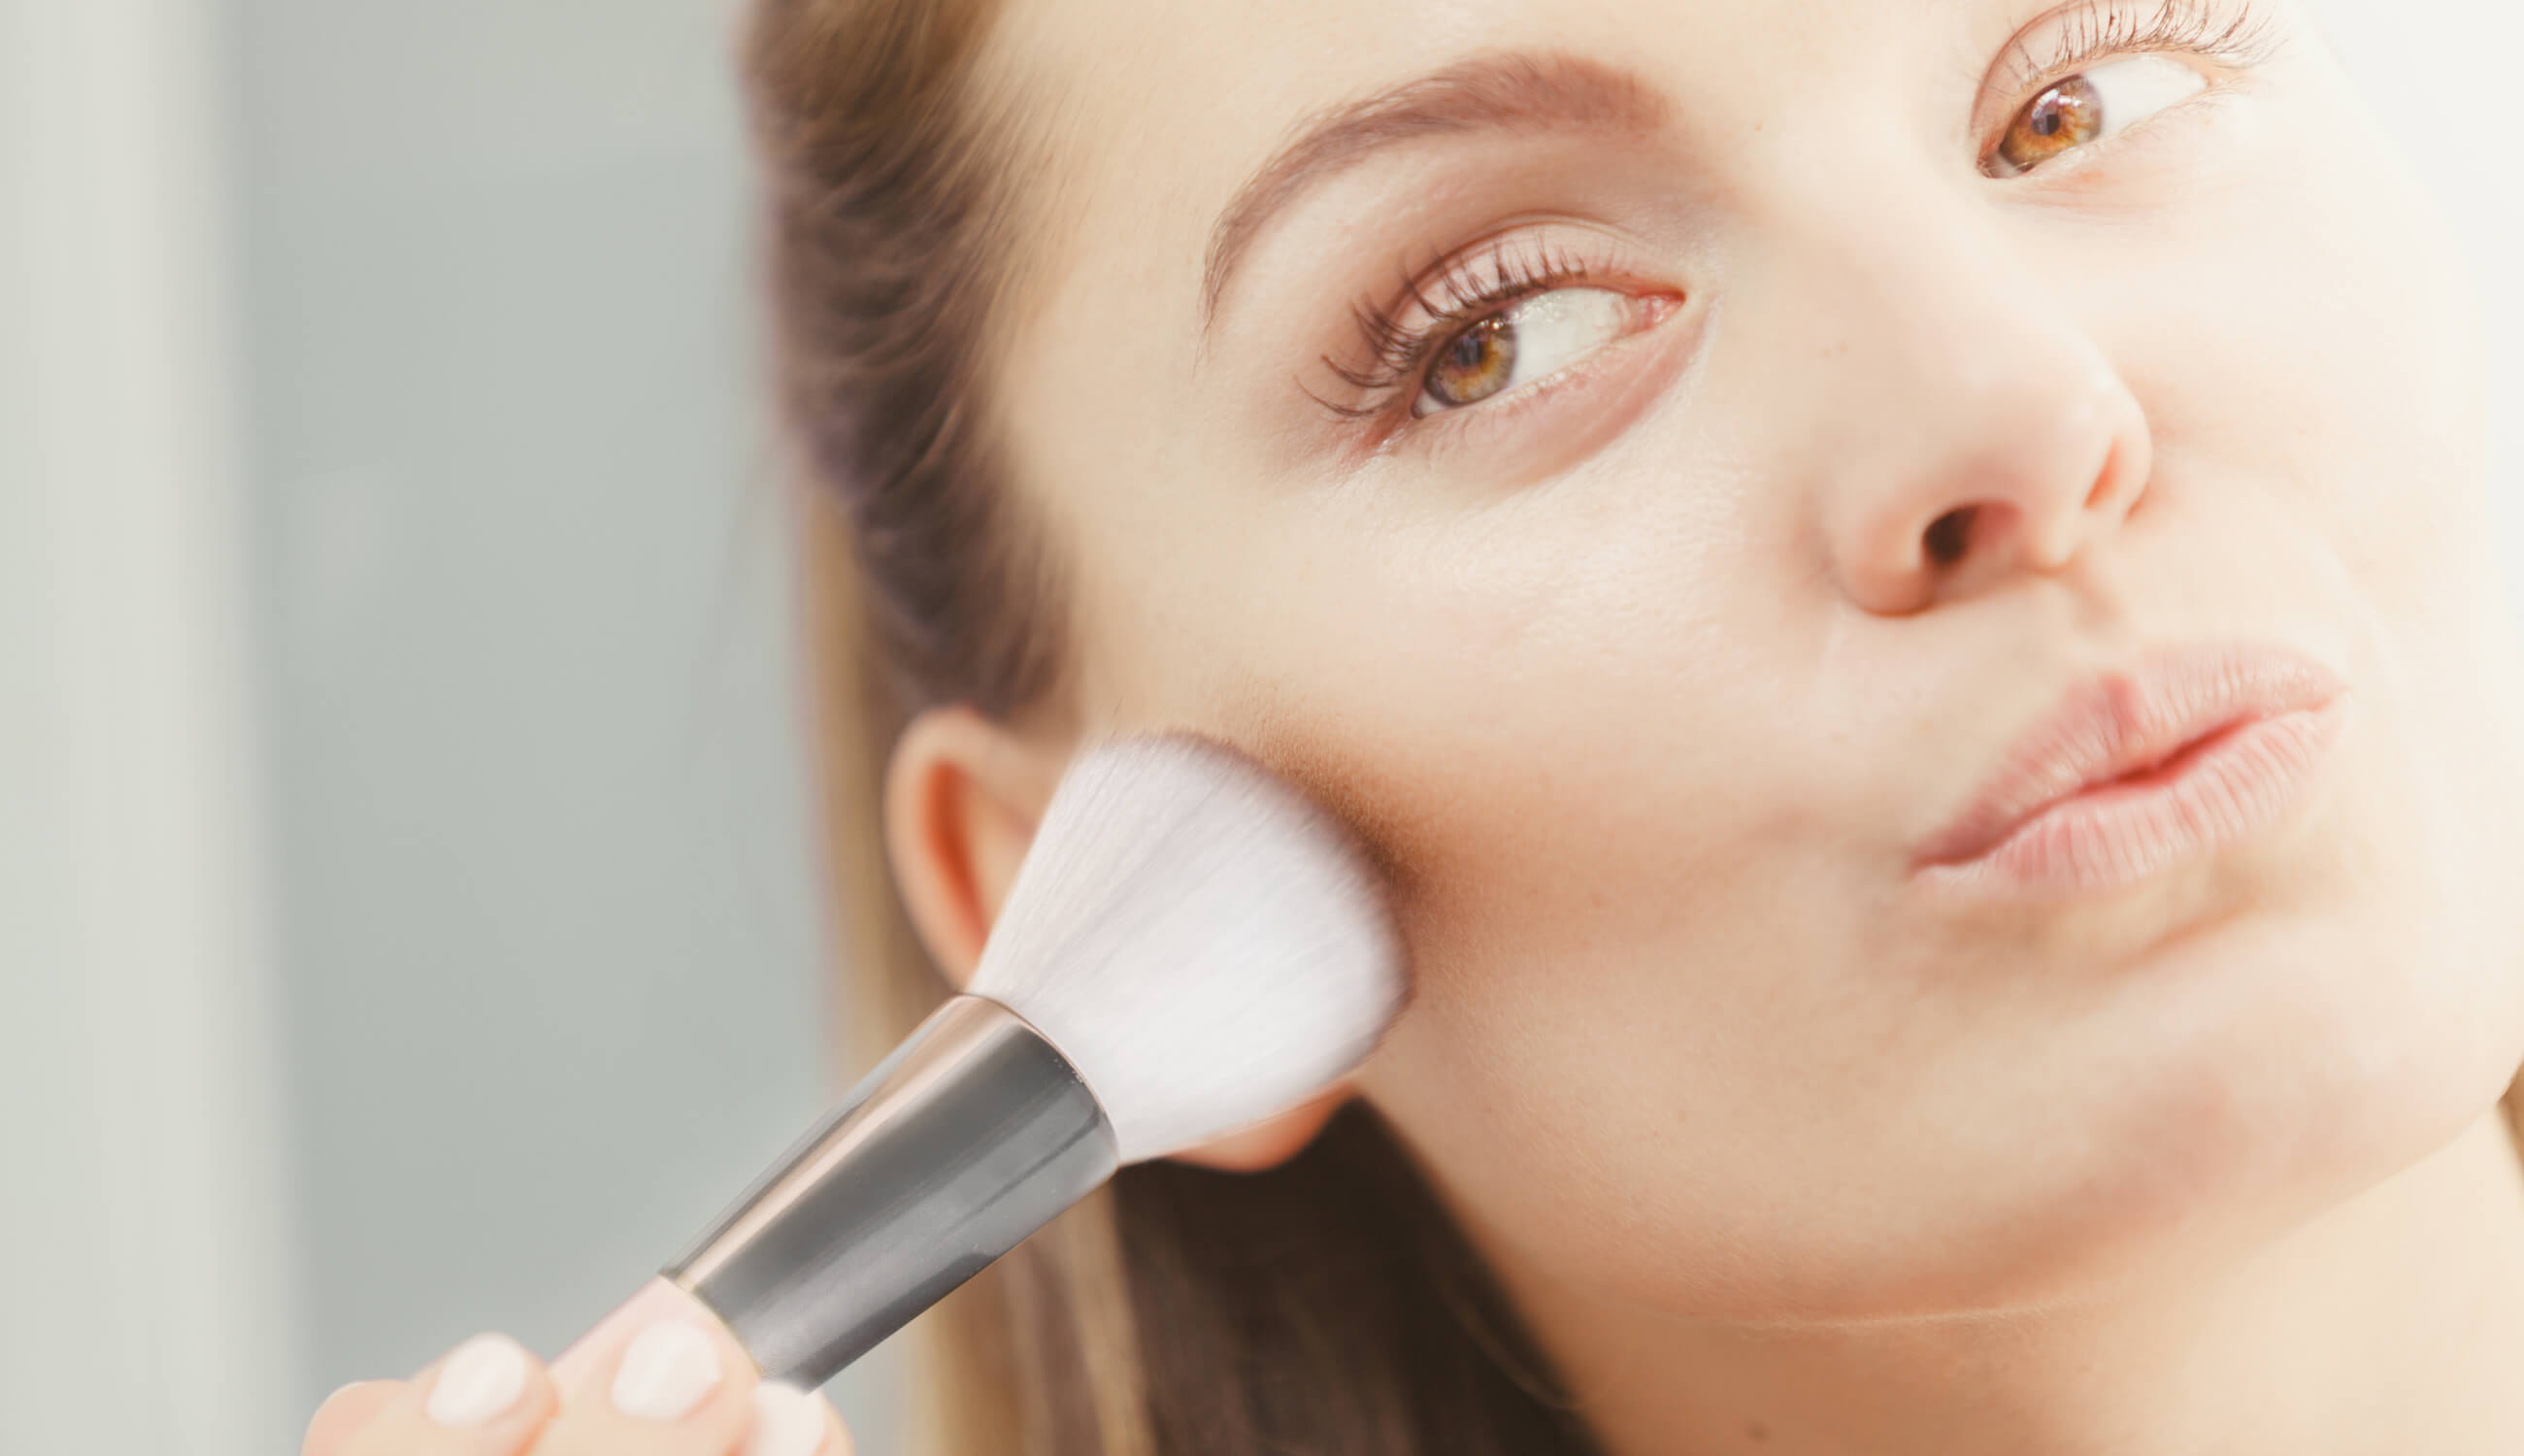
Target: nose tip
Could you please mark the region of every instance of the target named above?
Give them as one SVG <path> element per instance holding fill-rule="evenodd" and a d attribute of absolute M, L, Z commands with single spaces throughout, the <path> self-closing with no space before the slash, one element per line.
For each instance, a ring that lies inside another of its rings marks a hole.
<path fill-rule="evenodd" d="M 2115 373 L 2091 357 L 2074 369 L 2049 371 L 2049 379 L 2017 375 L 2017 387 L 1916 411 L 1912 449 L 1881 454 L 1866 466 L 1876 478 L 1845 481 L 1844 527 L 1834 545 L 1843 590 L 1862 607 L 1880 614 L 1905 614 L 1971 595 L 2021 572 L 2057 573 L 2114 530 L 2135 506 L 2153 466 L 2144 413 Z"/>

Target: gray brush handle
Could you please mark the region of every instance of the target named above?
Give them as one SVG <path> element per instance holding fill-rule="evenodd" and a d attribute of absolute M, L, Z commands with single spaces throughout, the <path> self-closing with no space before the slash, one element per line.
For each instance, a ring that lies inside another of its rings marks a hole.
<path fill-rule="evenodd" d="M 663 1275 L 718 1313 L 768 1378 L 818 1385 L 1108 1179 L 1118 1166 L 1118 1143 L 1102 1109 L 1069 1061 L 1028 1022 L 995 999 L 961 995 L 943 1005 L 748 1191 Z"/>

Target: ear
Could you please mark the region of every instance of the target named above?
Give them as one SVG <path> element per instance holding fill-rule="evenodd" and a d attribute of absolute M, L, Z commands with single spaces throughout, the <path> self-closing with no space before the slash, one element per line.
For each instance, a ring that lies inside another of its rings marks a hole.
<path fill-rule="evenodd" d="M 969 985 L 990 931 L 1075 745 L 1022 732 L 961 704 L 924 709 L 906 726 L 890 758 L 885 789 L 885 835 L 888 856 L 912 923 L 941 971 L 959 989 Z M 1232 1172 L 1259 1171 L 1277 1165 L 1302 1149 L 1354 1092 L 1344 1082 L 1299 1107 L 1172 1156 L 1175 1160 Z"/>
<path fill-rule="evenodd" d="M 892 754 L 885 789 L 885 834 L 889 857 L 910 919 L 942 972 L 959 989 L 969 984 L 989 932 L 1069 756 L 1067 746 L 1024 734 L 961 704 L 924 709 L 906 726 Z"/>
<path fill-rule="evenodd" d="M 1356 1092 L 1346 1081 L 1332 1087 L 1308 1102 L 1264 1121 L 1171 1155 L 1172 1160 L 1238 1174 L 1263 1171 L 1288 1160 L 1312 1141 L 1326 1124 Z"/>

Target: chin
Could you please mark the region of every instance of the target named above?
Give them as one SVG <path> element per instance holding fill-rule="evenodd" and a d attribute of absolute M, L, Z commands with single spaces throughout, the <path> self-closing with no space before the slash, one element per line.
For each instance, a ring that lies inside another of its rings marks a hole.
<path fill-rule="evenodd" d="M 1995 1223 L 1977 1273 L 1980 1298 L 1994 1306 L 2042 1304 L 2227 1263 L 2363 1193 L 2439 1151 L 2495 1109 L 2524 1056 L 2512 972 L 2471 956 L 2468 938 L 2413 926 L 2405 905 L 2366 900 L 2335 914 L 2246 914 L 2183 939 L 2128 972 L 2170 990 L 2099 1038 L 2079 1085 L 2088 1115 L 2042 1135 L 2047 1143 L 2076 1150 Z"/>

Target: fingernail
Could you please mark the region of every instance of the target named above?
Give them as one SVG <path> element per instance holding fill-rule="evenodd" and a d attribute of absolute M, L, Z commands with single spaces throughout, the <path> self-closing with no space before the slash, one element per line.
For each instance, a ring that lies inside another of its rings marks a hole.
<path fill-rule="evenodd" d="M 475 1336 L 458 1347 L 443 1364 L 424 1409 L 427 1418 L 442 1427 L 462 1428 L 484 1425 L 511 1407 L 524 1390 L 529 1370 L 528 1356 L 514 1340 L 496 1333 Z"/>
<path fill-rule="evenodd" d="M 609 1390 L 612 1403 L 621 1413 L 649 1421 L 669 1422 L 681 1419 L 701 1403 L 721 1378 L 720 1360 L 713 1341 L 700 1328 L 669 1320 L 651 1326 L 640 1334 L 625 1350 Z"/>
<path fill-rule="evenodd" d="M 783 1382 L 765 1382 L 754 1388 L 752 1431 L 745 1448 L 745 1456 L 815 1456 L 823 1444 L 828 1428 L 821 1400 L 813 1393 Z"/>

